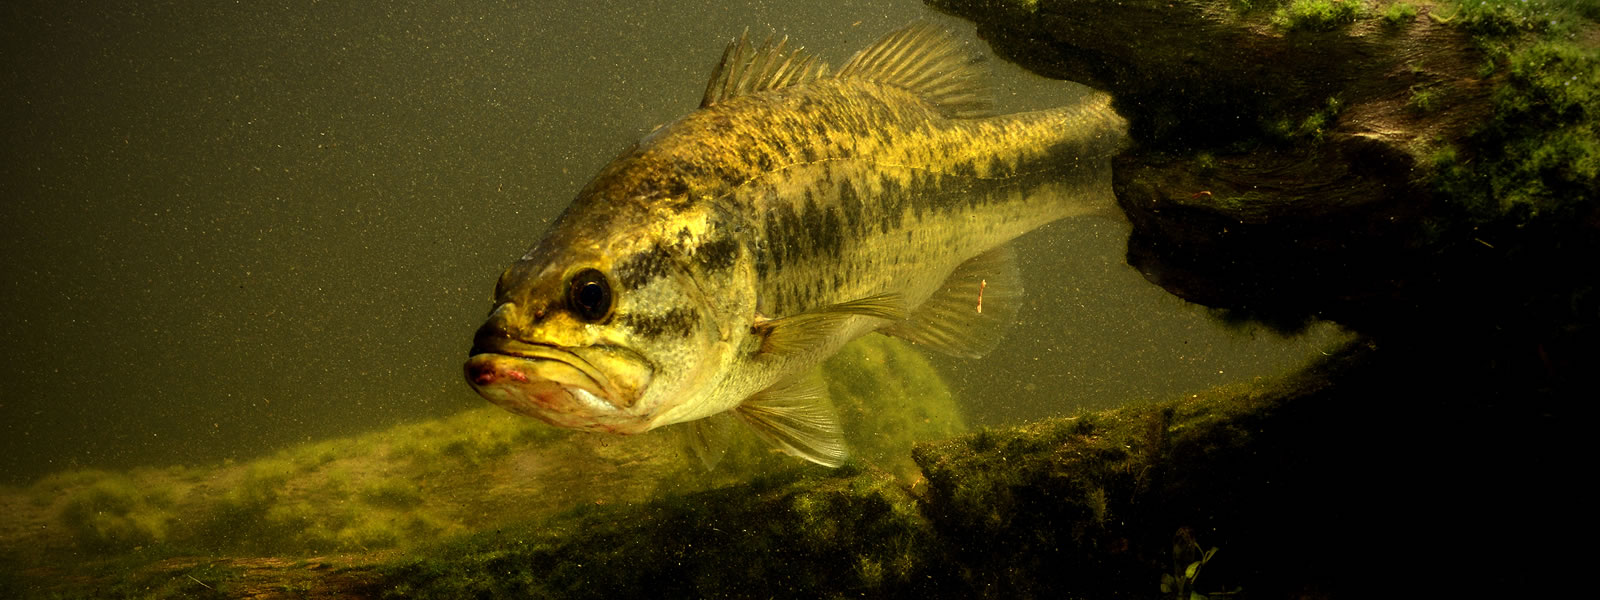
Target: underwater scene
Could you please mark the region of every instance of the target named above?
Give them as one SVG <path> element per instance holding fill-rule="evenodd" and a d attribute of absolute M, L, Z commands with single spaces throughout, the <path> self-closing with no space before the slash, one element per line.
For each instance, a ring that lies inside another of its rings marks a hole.
<path fill-rule="evenodd" d="M 0 184 L 0 598 L 1153 598 L 1565 597 L 1587 589 L 1584 407 L 1600 387 L 1600 0 L 844 0 L 833 2 L 96 3 L 19 1 L 2 12 L 6 140 Z"/>

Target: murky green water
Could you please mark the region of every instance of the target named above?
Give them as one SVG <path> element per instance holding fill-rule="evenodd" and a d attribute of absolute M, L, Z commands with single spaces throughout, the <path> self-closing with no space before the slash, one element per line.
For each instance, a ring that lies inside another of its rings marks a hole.
<path fill-rule="evenodd" d="M 633 139 L 692 108 L 725 39 L 744 29 L 780 32 L 835 61 L 891 28 L 930 12 L 916 2 L 862 2 L 812 9 L 780 3 L 718 3 L 709 12 L 667 3 L 400 5 L 388 8 L 270 3 L 197 9 L 183 2 L 119 8 L 90 4 L 33 3 L 8 8 L 5 97 L 10 142 L 3 168 L 0 394 L 0 478 L 15 483 L 69 467 L 185 464 L 258 455 L 286 443 L 349 434 L 480 406 L 481 400 L 459 381 L 459 364 L 500 269 L 532 243 L 598 166 Z M 1193 308 L 1146 283 L 1120 260 L 1125 230 L 1115 222 L 1087 221 L 1056 224 L 1020 241 L 1031 302 L 999 353 L 977 364 L 942 361 L 977 422 L 1002 422 L 1157 398 L 1279 370 L 1301 361 L 1332 334 L 1293 341 L 1223 331 Z M 1050 106 L 1076 90 L 997 62 L 1005 107 Z"/>
<path fill-rule="evenodd" d="M 674 2 L 408 3 L 141 4 L 14 2 L 4 10 L 3 95 L 7 144 L 0 177 L 0 482 L 19 486 L 67 469 L 198 466 L 260 458 L 295 443 L 346 437 L 481 408 L 485 403 L 461 381 L 460 366 L 499 272 L 537 238 L 593 172 L 633 139 L 693 108 L 725 41 L 747 27 L 756 35 L 777 31 L 836 62 L 891 28 L 931 13 L 918 2 L 857 0 L 810 7 L 778 2 L 711 3 L 691 9 Z M 1263 332 L 1231 331 L 1147 282 L 1121 261 L 1127 226 L 1107 221 L 1060 222 L 1019 240 L 1030 302 L 999 352 L 975 363 L 930 357 L 943 371 L 971 423 L 1008 423 L 1172 397 L 1283 371 L 1304 362 L 1340 336 L 1329 327 L 1289 341 Z M 1078 93 L 1072 84 L 1043 80 L 996 60 L 1003 109 L 1052 106 Z M 971 25 L 934 15 L 962 32 Z"/>

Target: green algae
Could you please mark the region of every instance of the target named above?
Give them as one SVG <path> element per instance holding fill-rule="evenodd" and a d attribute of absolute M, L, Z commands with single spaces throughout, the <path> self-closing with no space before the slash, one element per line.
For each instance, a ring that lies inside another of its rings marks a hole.
<path fill-rule="evenodd" d="M 1435 154 L 1431 185 L 1452 199 L 1475 224 L 1507 219 L 1512 226 L 1538 219 L 1569 220 L 1593 208 L 1600 188 L 1600 48 L 1575 33 L 1581 27 L 1593 28 L 1593 4 L 1495 0 L 1459 3 L 1448 24 L 1470 32 L 1486 58 L 1483 74 L 1497 82 L 1490 96 L 1491 111 L 1487 119 L 1473 129 L 1454 151 Z"/>
<path fill-rule="evenodd" d="M 142 488 L 134 478 L 124 475 L 99 472 L 94 480 L 67 493 L 60 511 L 60 521 L 84 548 L 97 552 L 120 552 L 148 545 L 165 539 L 177 516 L 173 511 L 174 501 L 170 488 Z"/>
<path fill-rule="evenodd" d="M 87 571 L 107 571 L 108 564 L 137 564 L 189 555 L 303 557 L 333 552 L 363 554 L 406 551 L 447 538 L 541 519 L 578 507 L 619 510 L 633 505 L 730 485 L 755 477 L 824 471 L 773 451 L 752 435 L 743 435 L 716 469 L 708 471 L 670 431 L 637 436 L 613 436 L 562 431 L 485 405 L 445 419 L 398 426 L 384 431 L 296 445 L 251 461 L 230 461 L 214 466 L 132 470 L 128 472 L 70 471 L 43 478 L 27 489 L 0 490 L 0 501 L 22 509 L 7 515 L 5 548 L 36 547 L 38 554 L 0 557 L 24 565 L 79 563 Z M 891 472 L 907 480 L 917 475 L 909 453 L 914 442 L 953 435 L 965 428 L 953 397 L 930 362 L 904 342 L 873 335 L 847 346 L 825 364 L 829 390 L 839 411 L 855 466 L 877 465 L 875 473 Z M 888 582 L 903 572 L 904 559 L 885 553 L 851 559 L 862 576 Z M 809 529 L 827 527 L 834 499 L 798 496 L 790 507 Z M 843 487 L 838 491 L 874 495 L 874 490 Z"/>
<path fill-rule="evenodd" d="M 405 559 L 380 571 L 384 597 L 407 598 L 516 597 L 533 598 L 698 597 L 748 596 L 838 597 L 843 593 L 881 597 L 880 592 L 927 589 L 931 582 L 921 571 L 933 533 L 902 486 L 888 473 L 848 466 L 834 471 L 806 470 L 767 476 L 736 487 L 659 500 L 641 507 L 586 507 L 543 521 L 470 536 L 426 551 L 430 558 Z"/>
<path fill-rule="evenodd" d="M 908 483 L 885 472 L 853 464 L 837 471 L 799 470 L 763 476 L 735 486 L 654 500 L 642 506 L 583 506 L 549 518 L 486 531 L 431 547 L 378 569 L 367 592 L 395 598 L 517 597 L 544 598 L 680 597 L 875 598 L 1018 598 L 1143 596 L 1135 590 L 1155 590 L 1177 561 L 1183 589 L 1194 591 L 1238 590 L 1240 560 L 1261 560 L 1255 538 L 1207 529 L 1193 535 L 1203 542 L 1231 547 L 1226 559 L 1202 552 L 1198 558 L 1174 549 L 1174 530 L 1211 523 L 1206 514 L 1240 517 L 1249 511 L 1223 508 L 1260 488 L 1251 470 L 1272 462 L 1296 435 L 1262 434 L 1292 400 L 1326 391 L 1327 378 L 1312 376 L 1285 383 L 1244 383 L 1160 404 L 1089 413 L 1010 428 L 987 428 L 959 437 L 918 445 L 914 456 L 927 478 Z M 1273 582 L 1271 589 L 1292 588 L 1292 582 Z"/>
<path fill-rule="evenodd" d="M 823 367 L 828 376 L 828 388 L 845 433 L 847 442 L 855 459 L 888 470 L 903 478 L 913 478 L 917 467 L 911 460 L 911 448 L 917 442 L 948 437 L 964 431 L 966 426 L 954 396 L 927 357 L 896 340 L 868 338 L 848 345 L 827 360 Z"/>
<path fill-rule="evenodd" d="M 913 455 L 925 478 L 908 481 L 857 460 L 836 471 L 809 466 L 773 471 L 724 485 L 630 501 L 575 504 L 555 513 L 508 520 L 350 566 L 330 568 L 324 561 L 177 559 L 139 567 L 128 554 L 114 570 L 123 590 L 158 590 L 154 597 L 301 594 L 318 597 L 460 598 L 465 597 L 1062 598 L 1153 597 L 1164 584 L 1170 593 L 1335 597 L 1405 589 L 1411 569 L 1429 573 L 1456 563 L 1459 549 L 1478 543 L 1513 545 L 1554 524 L 1531 507 L 1566 495 L 1529 497 L 1522 485 L 1484 486 L 1484 474 L 1536 482 L 1564 464 L 1544 464 L 1586 438 L 1551 435 L 1549 419 L 1529 421 L 1518 411 L 1488 410 L 1509 398 L 1530 402 L 1516 367 L 1473 348 L 1380 347 L 1367 342 L 1350 344 L 1305 372 L 1279 381 L 1244 382 L 1163 402 L 977 432 L 917 445 Z M 1520 511 L 1508 528 L 1429 518 L 1443 502 L 1458 508 Z M 353 477 L 343 485 L 384 505 L 415 502 L 384 477 L 360 483 Z M 1504 558 L 1506 569 L 1536 568 L 1545 558 L 1536 552 L 1526 559 Z M 1496 444 L 1461 443 L 1492 430 Z M 278 478 L 282 464 L 257 471 L 266 480 Z"/>
<path fill-rule="evenodd" d="M 1414 22 L 1418 14 L 1417 6 L 1407 2 L 1394 2 L 1384 9 L 1382 13 L 1383 20 L 1388 27 L 1399 28 Z"/>
<path fill-rule="evenodd" d="M 1416 113 L 1423 114 L 1435 112 L 1441 108 L 1444 92 L 1436 87 L 1421 85 L 1414 85 L 1410 90 L 1410 96 L 1407 102 L 1407 107 Z"/>
<path fill-rule="evenodd" d="M 1333 31 L 1356 22 L 1365 15 L 1367 11 L 1363 0 L 1291 0 L 1274 14 L 1274 20 L 1281 27 L 1292 32 L 1322 32 Z"/>
<path fill-rule="evenodd" d="M 1313 145 L 1322 142 L 1328 132 L 1332 129 L 1340 114 L 1347 106 L 1338 96 L 1329 96 L 1320 106 L 1306 114 L 1283 114 L 1273 119 L 1266 120 L 1263 128 L 1267 135 L 1280 142 L 1292 144 Z"/>

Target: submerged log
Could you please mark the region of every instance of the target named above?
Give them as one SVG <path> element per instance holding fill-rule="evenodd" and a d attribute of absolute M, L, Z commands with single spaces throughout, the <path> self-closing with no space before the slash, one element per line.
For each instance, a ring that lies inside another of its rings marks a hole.
<path fill-rule="evenodd" d="M 857 462 L 837 470 L 814 468 L 787 471 L 718 489 L 671 495 L 636 504 L 589 505 L 392 554 L 303 559 L 178 559 L 131 568 L 116 589 L 127 595 L 164 597 L 343 598 L 1139 598 L 1245 597 L 1256 598 L 1428 597 L 1448 588 L 1483 597 L 1556 597 L 1586 556 L 1555 542 L 1584 507 L 1579 474 L 1582 439 L 1576 424 L 1523 412 L 1445 410 L 1454 403 L 1511 403 L 1552 396 L 1526 393 L 1518 379 L 1478 361 L 1466 376 L 1455 375 L 1464 356 L 1378 350 L 1358 342 L 1299 376 L 1274 384 L 1234 386 L 1167 402 L 981 432 L 917 446 L 913 456 L 927 478 L 909 483 Z M 104 590 L 56 586 L 58 597 L 105 597 Z M 1466 431 L 1478 444 L 1443 444 L 1440 433 Z M 1432 402 L 1398 402 L 1435 393 Z"/>
<path fill-rule="evenodd" d="M 1600 103 L 1596 17 L 1551 2 L 1405 2 L 1346 0 L 1038 0 L 1034 1 L 928 0 L 931 6 L 974 21 L 998 54 L 1042 75 L 1078 81 L 1110 92 L 1139 144 L 1116 164 L 1116 193 L 1134 227 L 1127 259 L 1150 280 L 1191 301 L 1293 328 L 1314 318 L 1330 319 L 1362 332 L 1381 335 L 1410 330 L 1518 330 L 1546 339 L 1580 319 L 1585 328 L 1596 322 L 1592 272 L 1600 229 L 1600 141 L 1596 140 Z"/>

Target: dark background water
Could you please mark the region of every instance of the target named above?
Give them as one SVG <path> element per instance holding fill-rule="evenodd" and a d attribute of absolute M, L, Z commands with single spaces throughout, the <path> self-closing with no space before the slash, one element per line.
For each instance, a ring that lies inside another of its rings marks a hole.
<path fill-rule="evenodd" d="M 784 33 L 836 63 L 880 34 L 930 12 L 911 0 L 800 3 L 575 1 L 434 3 L 270 2 L 49 2 L 22 0 L 1 7 L 0 98 L 6 144 L 0 167 L 0 481 L 17 482 L 68 467 L 187 463 L 254 456 L 290 442 L 348 434 L 482 405 L 460 379 L 460 365 L 498 273 L 538 237 L 590 175 L 628 142 L 693 108 L 725 41 L 743 30 Z M 1122 264 L 1124 225 L 1087 220 L 1053 225 L 1020 241 L 1031 301 L 1003 348 L 980 362 L 942 361 L 979 422 L 1004 422 L 1153 399 L 1285 370 L 1338 336 L 1325 328 L 1295 340 L 1226 331 L 1199 310 L 1167 295 Z M 1079 88 L 1033 77 L 996 60 L 1004 107 L 1044 107 L 1068 101 Z"/>

